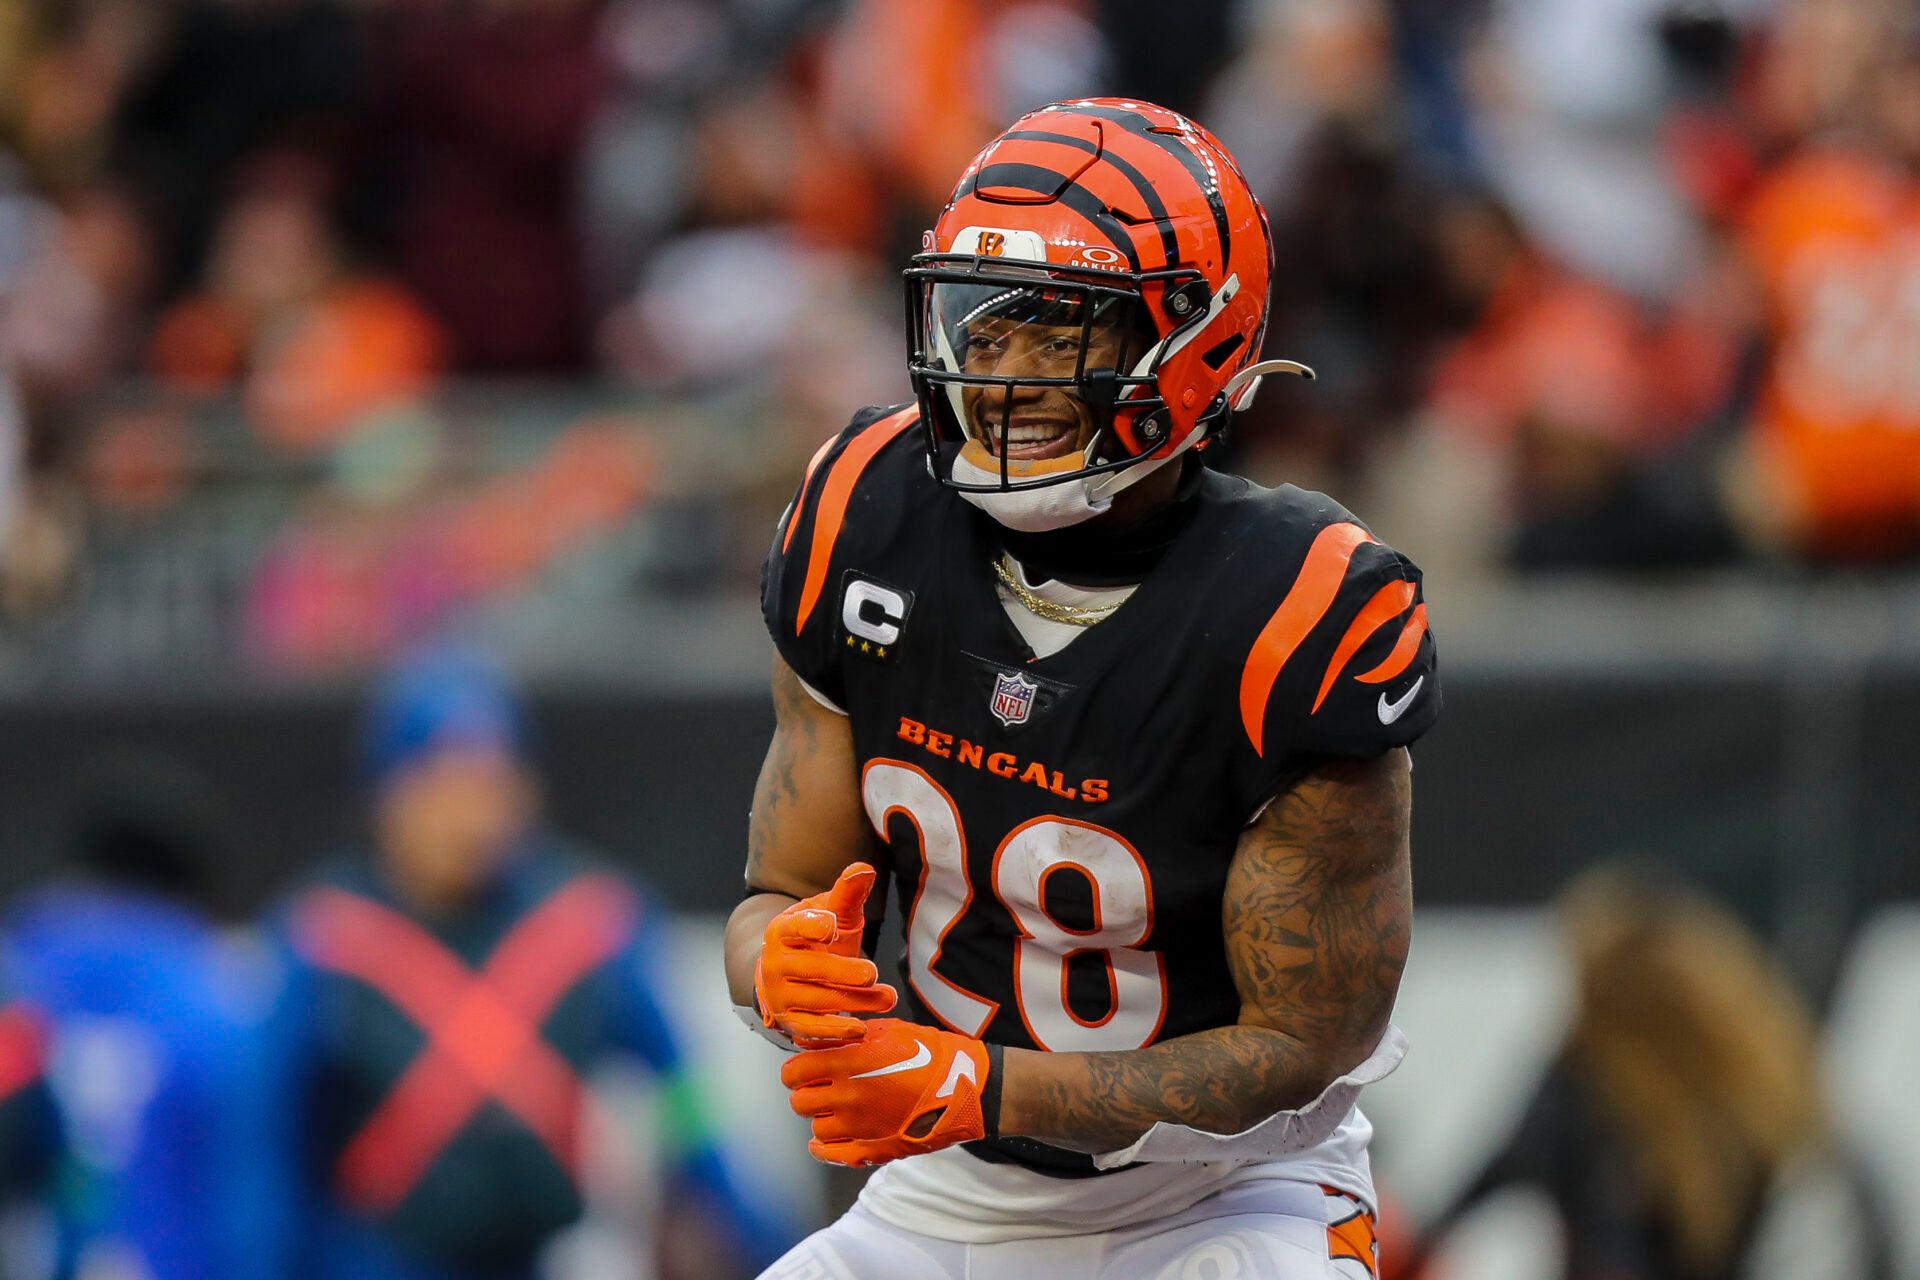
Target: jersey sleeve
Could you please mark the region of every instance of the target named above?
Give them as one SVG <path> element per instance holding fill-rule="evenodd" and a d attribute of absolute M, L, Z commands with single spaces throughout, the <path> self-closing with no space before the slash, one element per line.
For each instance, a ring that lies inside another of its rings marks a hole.
<path fill-rule="evenodd" d="M 839 580 L 856 548 L 873 537 L 890 515 L 870 478 L 876 455 L 913 427 L 917 416 L 913 408 L 863 409 L 847 428 L 827 441 L 812 457 L 793 500 L 779 522 L 762 573 L 762 612 L 771 638 L 784 661 L 806 685 L 841 709 L 848 704 L 836 645 Z"/>
<path fill-rule="evenodd" d="M 1241 673 L 1242 730 L 1252 751 L 1248 800 L 1256 807 L 1317 758 L 1374 757 L 1417 740 L 1436 722 L 1441 704 L 1436 648 L 1417 566 L 1353 522 L 1335 522 L 1319 530 L 1299 572 L 1261 628 Z"/>

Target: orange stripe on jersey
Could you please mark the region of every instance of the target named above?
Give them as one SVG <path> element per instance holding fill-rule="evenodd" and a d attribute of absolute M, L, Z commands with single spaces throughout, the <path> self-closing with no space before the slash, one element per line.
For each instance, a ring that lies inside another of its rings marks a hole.
<path fill-rule="evenodd" d="M 1264 715 L 1267 701 L 1282 669 L 1301 643 L 1324 616 L 1336 596 L 1356 547 L 1375 540 L 1356 523 L 1336 523 L 1323 529 L 1312 544 L 1297 579 L 1256 640 L 1242 673 L 1240 704 L 1244 727 L 1257 754 L 1263 754 Z"/>
<path fill-rule="evenodd" d="M 918 413 L 912 406 L 871 425 L 851 441 L 828 473 L 816 512 L 808 565 L 795 623 L 795 635 L 803 631 L 825 583 L 834 544 L 841 529 L 856 481 L 877 453 L 912 424 Z"/>
<path fill-rule="evenodd" d="M 1424 603 L 1417 606 L 1409 617 L 1394 648 L 1380 664 L 1368 672 L 1355 676 L 1358 681 L 1371 684 L 1384 683 L 1401 674 L 1416 658 L 1421 640 L 1427 631 L 1427 611 Z"/>
<path fill-rule="evenodd" d="M 1402 580 L 1389 583 L 1382 587 L 1360 611 L 1339 644 L 1325 673 L 1311 712 L 1316 714 L 1336 680 L 1356 652 L 1372 634 L 1405 611 L 1414 602 L 1415 590 L 1411 583 Z"/>
<path fill-rule="evenodd" d="M 814 475 L 821 461 L 831 449 L 837 437 L 828 437 L 812 457 L 805 470 L 802 483 L 787 517 L 787 527 L 782 543 L 782 555 L 789 550 L 800 520 L 800 509 L 805 500 Z"/>

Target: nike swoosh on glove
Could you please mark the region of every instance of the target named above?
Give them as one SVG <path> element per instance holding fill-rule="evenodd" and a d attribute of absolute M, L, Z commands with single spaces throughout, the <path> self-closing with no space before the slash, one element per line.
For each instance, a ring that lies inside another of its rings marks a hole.
<path fill-rule="evenodd" d="M 989 1120 L 983 1100 L 994 1063 L 984 1042 L 947 1031 L 893 1019 L 875 1019 L 864 1024 L 865 1036 L 856 1044 L 799 1053 L 783 1063 L 781 1074 L 794 1112 L 811 1119 L 813 1136 L 808 1149 L 820 1161 L 851 1166 L 875 1165 L 987 1136 Z"/>
<path fill-rule="evenodd" d="M 844 870 L 830 889 L 794 904 L 769 921 L 755 971 L 755 991 L 763 1022 L 804 1048 L 859 1041 L 866 1024 L 857 1013 L 884 1013 L 895 1006 L 898 995 L 890 985 L 879 982 L 877 967 L 861 953 L 865 903 L 878 873 L 871 865 L 856 862 Z"/>

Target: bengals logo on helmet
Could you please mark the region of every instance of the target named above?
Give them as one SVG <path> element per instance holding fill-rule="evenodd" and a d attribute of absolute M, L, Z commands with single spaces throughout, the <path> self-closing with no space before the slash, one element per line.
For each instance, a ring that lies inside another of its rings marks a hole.
<path fill-rule="evenodd" d="M 979 241 L 979 251 L 982 255 L 997 257 L 1004 255 L 1006 239 L 1003 233 L 996 231 L 986 231 L 981 234 Z"/>

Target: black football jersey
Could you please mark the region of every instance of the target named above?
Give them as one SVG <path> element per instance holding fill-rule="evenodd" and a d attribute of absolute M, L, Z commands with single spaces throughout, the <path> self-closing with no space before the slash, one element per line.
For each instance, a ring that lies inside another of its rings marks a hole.
<path fill-rule="evenodd" d="M 1150 573 L 1117 609 L 1052 656 L 1034 655 L 996 596 L 997 526 L 929 473 L 914 409 L 865 411 L 816 454 L 775 538 L 763 579 L 763 613 L 778 650 L 800 678 L 849 715 L 865 811 L 886 842 L 906 939 L 907 1016 L 1004 1045 L 1047 1050 L 1126 1050 L 1235 1021 L 1239 1008 L 1221 933 L 1223 887 L 1239 835 L 1261 808 L 1319 758 L 1375 755 L 1417 739 L 1436 719 L 1441 696 L 1418 570 L 1326 496 L 1205 472 L 1192 515 Z"/>

